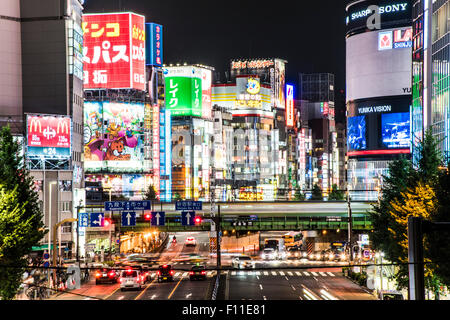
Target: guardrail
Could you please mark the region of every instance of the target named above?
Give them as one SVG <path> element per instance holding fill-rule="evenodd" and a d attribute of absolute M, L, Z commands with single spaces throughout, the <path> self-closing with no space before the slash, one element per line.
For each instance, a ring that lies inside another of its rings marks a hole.
<path fill-rule="evenodd" d="M 274 231 L 299 230 L 347 229 L 348 225 L 348 217 L 303 217 L 299 216 L 295 217 L 290 216 L 288 217 L 266 217 L 255 219 L 222 218 L 221 227 L 222 231 Z M 166 217 L 165 226 L 150 226 L 150 222 L 137 222 L 137 225 L 133 227 L 121 227 L 121 231 L 133 231 L 137 232 L 145 230 L 149 228 L 156 228 L 160 231 L 171 232 L 196 231 L 211 231 L 210 219 L 204 217 L 201 224 L 190 226 L 185 226 L 181 225 L 181 217 Z M 367 216 L 358 216 L 352 218 L 353 230 L 372 230 L 372 225 Z"/>

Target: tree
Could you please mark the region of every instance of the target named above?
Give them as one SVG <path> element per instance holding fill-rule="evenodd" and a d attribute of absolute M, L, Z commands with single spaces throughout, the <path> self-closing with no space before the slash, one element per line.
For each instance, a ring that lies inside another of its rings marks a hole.
<path fill-rule="evenodd" d="M 301 192 L 300 188 L 296 188 L 296 190 L 294 196 L 294 200 L 297 201 L 304 201 L 305 199 L 305 195 Z"/>
<path fill-rule="evenodd" d="M 39 206 L 38 195 L 34 188 L 34 182 L 25 165 L 24 157 L 20 154 L 21 148 L 19 144 L 15 142 L 11 133 L 9 126 L 2 128 L 0 132 L 0 180 L 1 184 L 0 203 L 0 265 L 8 267 L 6 268 L 0 268 L 0 294 L 3 299 L 12 299 L 20 284 L 20 278 L 23 273 L 23 268 L 26 264 L 26 255 L 30 253 L 33 246 L 37 245 L 46 233 L 44 229 L 43 216 Z"/>
<path fill-rule="evenodd" d="M 328 199 L 329 200 L 343 200 L 345 199 L 343 191 L 338 189 L 338 186 L 335 184 L 333 184 L 331 193 L 329 194 Z"/>
<path fill-rule="evenodd" d="M 312 192 L 311 200 L 323 200 L 323 197 L 321 188 L 316 184 L 314 184 Z"/>
<path fill-rule="evenodd" d="M 147 192 L 145 194 L 145 200 L 156 200 L 157 198 L 157 194 L 155 189 L 153 185 L 149 185 Z"/>
<path fill-rule="evenodd" d="M 437 143 L 429 129 L 418 146 L 418 159 L 413 167 L 412 161 L 403 158 L 392 162 L 389 166 L 389 174 L 383 177 L 383 183 L 379 202 L 373 205 L 369 214 L 373 227 L 371 238 L 374 249 L 383 251 L 388 260 L 399 265 L 398 271 L 395 277 L 400 287 L 408 287 L 408 268 L 407 264 L 408 259 L 407 240 L 407 221 L 410 216 L 418 216 L 431 221 L 438 207 L 438 199 L 435 191 L 438 187 L 439 175 L 439 168 L 442 164 L 442 160 Z M 435 290 L 435 284 L 439 282 L 432 267 L 426 267 L 426 283 L 429 289 Z M 429 254 L 425 253 L 426 261 L 430 261 Z M 426 244 L 425 249 L 430 247 Z"/>

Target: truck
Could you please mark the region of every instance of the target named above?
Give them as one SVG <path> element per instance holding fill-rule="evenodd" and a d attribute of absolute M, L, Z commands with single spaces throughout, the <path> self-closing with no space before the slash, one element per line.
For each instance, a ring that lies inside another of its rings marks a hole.
<path fill-rule="evenodd" d="M 273 248 L 277 253 L 277 258 L 280 259 L 285 259 L 286 257 L 285 245 L 284 240 L 283 238 L 267 238 L 269 239 L 265 239 L 265 243 L 264 248 Z"/>

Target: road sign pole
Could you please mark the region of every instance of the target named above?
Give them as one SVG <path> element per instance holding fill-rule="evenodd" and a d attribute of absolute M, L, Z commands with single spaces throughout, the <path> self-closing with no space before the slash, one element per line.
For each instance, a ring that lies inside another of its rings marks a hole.
<path fill-rule="evenodd" d="M 221 266 L 221 247 L 220 243 L 221 225 L 220 208 L 220 204 L 218 204 L 218 210 L 216 230 L 216 245 L 217 255 L 216 253 L 217 260 L 217 264 L 218 272 L 220 272 Z"/>

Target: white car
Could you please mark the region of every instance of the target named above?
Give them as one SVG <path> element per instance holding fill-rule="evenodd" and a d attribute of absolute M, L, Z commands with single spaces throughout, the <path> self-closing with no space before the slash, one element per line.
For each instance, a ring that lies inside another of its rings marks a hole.
<path fill-rule="evenodd" d="M 143 273 L 142 274 L 139 270 L 135 270 L 130 269 L 122 271 L 122 272 L 119 279 L 121 292 L 122 291 L 126 289 L 142 289 L 144 285 L 147 280 L 147 276 Z"/>
<path fill-rule="evenodd" d="M 267 260 L 275 260 L 277 257 L 277 252 L 272 248 L 265 248 L 262 253 L 261 256 L 262 259 Z"/>
<path fill-rule="evenodd" d="M 196 239 L 193 237 L 187 237 L 185 241 L 185 245 L 188 246 L 196 246 L 197 242 L 196 244 Z"/>
<path fill-rule="evenodd" d="M 240 269 L 255 268 L 255 263 L 251 258 L 250 256 L 236 256 L 238 257 L 234 257 L 232 261 L 232 267 Z"/>

